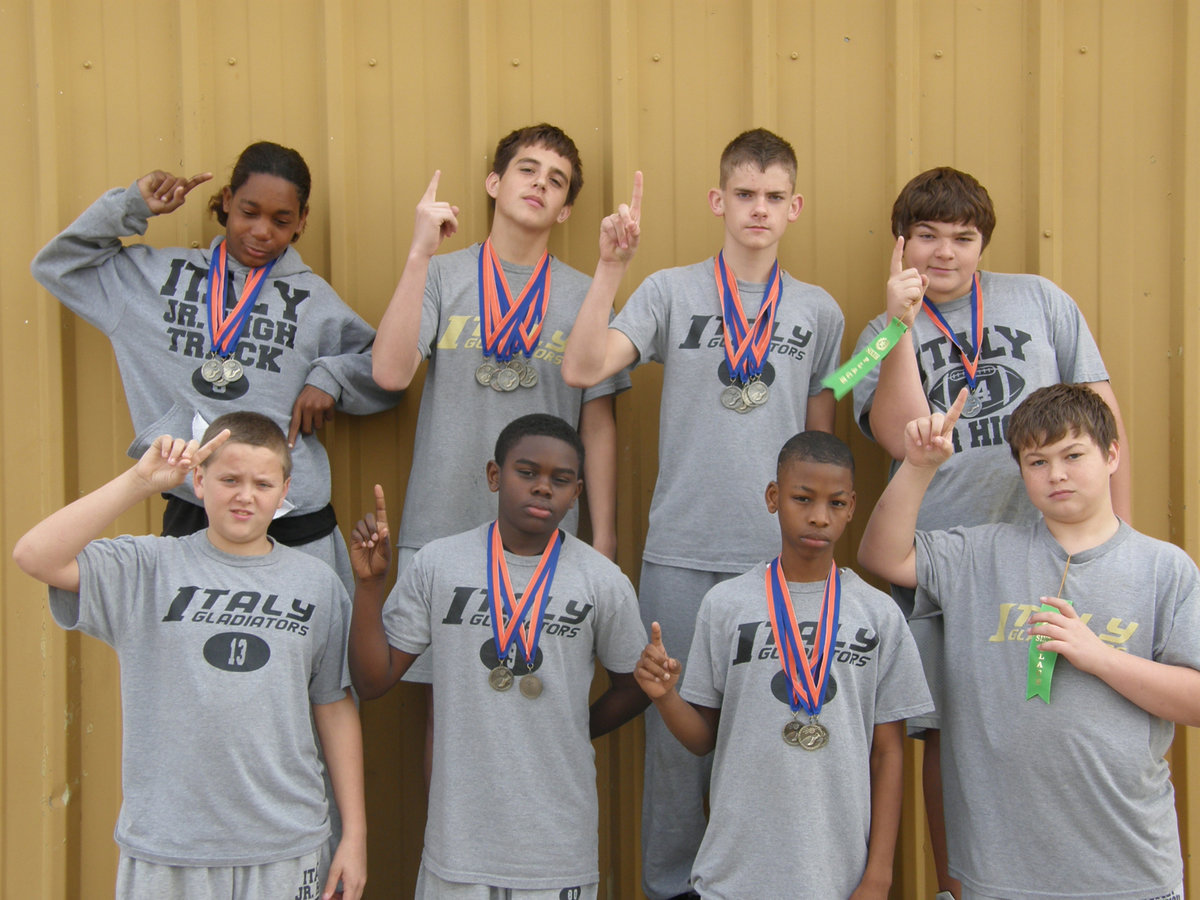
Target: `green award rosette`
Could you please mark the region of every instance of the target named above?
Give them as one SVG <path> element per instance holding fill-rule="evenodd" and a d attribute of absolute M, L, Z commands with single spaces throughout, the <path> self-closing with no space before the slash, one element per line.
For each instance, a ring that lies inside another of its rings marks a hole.
<path fill-rule="evenodd" d="M 890 324 L 869 344 L 859 354 L 842 365 L 833 373 L 825 378 L 822 383 L 826 387 L 832 389 L 836 399 L 840 400 L 844 396 L 876 366 L 885 358 L 908 328 L 899 318 L 893 318 Z"/>
<path fill-rule="evenodd" d="M 1044 635 L 1034 635 L 1030 641 L 1028 659 L 1026 700 L 1038 697 L 1049 705 L 1053 672 L 1059 655 L 1054 652 L 1046 652 L 1039 649 L 1040 645 L 1050 638 Z M 1070 562 L 1069 556 L 1057 594 L 1061 598 Z M 1042 603 L 1039 612 L 1058 612 L 1057 608 L 1047 603 Z M 1073 601 L 1068 599 L 1064 601 L 1073 606 Z"/>

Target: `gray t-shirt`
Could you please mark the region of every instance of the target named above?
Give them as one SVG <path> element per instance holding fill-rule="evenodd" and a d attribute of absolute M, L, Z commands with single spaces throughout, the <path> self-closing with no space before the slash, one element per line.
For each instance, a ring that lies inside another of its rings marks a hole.
<path fill-rule="evenodd" d="M 822 390 L 821 380 L 837 367 L 845 320 L 834 298 L 821 289 L 798 281 L 785 273 L 770 348 L 762 378 L 771 392 L 765 405 L 742 415 L 721 405 L 720 393 L 730 383 L 725 359 L 722 309 L 712 260 L 657 272 L 640 285 L 611 324 L 629 338 L 639 354 L 639 364 L 657 360 L 664 365 L 659 432 L 659 467 L 643 557 L 653 563 L 707 571 L 739 573 L 778 552 L 778 526 L 761 501 L 766 486 L 775 476 L 775 453 L 791 436 L 805 429 L 807 401 Z M 746 316 L 755 318 L 761 306 L 766 285 L 737 281 Z"/>
<path fill-rule="evenodd" d="M 647 640 L 631 584 L 615 565 L 575 537 L 564 536 L 533 670 L 545 686 L 537 699 L 524 697 L 516 684 L 504 694 L 491 689 L 487 675 L 497 662 L 487 597 L 486 525 L 430 543 L 421 549 L 399 579 L 384 607 L 383 618 L 389 644 L 409 654 L 430 649 L 437 725 L 423 864 L 445 880 L 530 890 L 591 883 L 598 879 L 598 811 L 593 750 L 589 737 L 589 692 L 597 659 L 610 672 L 631 673 Z M 505 555 L 514 590 L 522 593 L 540 558 Z M 509 666 L 519 673 L 526 671 L 524 654 L 511 649 Z"/>
<path fill-rule="evenodd" d="M 715 587 L 703 598 L 680 692 L 685 701 L 721 710 L 712 774 L 709 823 L 693 868 L 694 887 L 704 898 L 797 897 L 848 897 L 865 870 L 870 829 L 870 752 L 874 726 L 926 712 L 932 708 L 914 643 L 896 605 L 848 569 L 841 570 L 842 589 L 838 637 L 820 720 L 829 730 L 829 745 L 811 752 L 784 743 L 781 729 L 792 720 L 787 681 L 779 661 L 769 618 L 764 563 Z M 824 582 L 788 584 L 798 621 L 810 651 L 824 592 Z"/>
<path fill-rule="evenodd" d="M 129 537 L 91 542 L 79 555 L 80 593 L 50 588 L 50 607 L 57 624 L 96 637 L 115 648 L 120 664 L 123 720 L 122 775 L 123 802 L 114 836 L 125 854 L 160 865 L 246 866 L 293 858 L 321 847 L 330 833 L 325 790 L 311 718 L 311 705 L 342 700 L 350 683 L 345 661 L 349 600 L 334 570 L 307 555 L 276 543 L 269 554 L 245 557 L 222 553 L 200 532 L 184 538 Z"/>
<path fill-rule="evenodd" d="M 1040 606 L 1039 597 L 1058 594 L 1068 556 L 1041 521 L 1032 526 L 994 525 L 917 534 L 917 614 L 941 607 L 945 625 L 945 678 L 942 717 L 942 771 L 950 868 L 968 887 L 987 896 L 1033 898 L 1124 898 L 1140 900 L 1167 894 L 1181 883 L 1182 866 L 1172 787 L 1164 756 L 1174 736 L 1174 725 L 1141 709 L 1099 679 L 1059 659 L 1053 674 L 1051 703 L 1025 698 L 1029 648 L 1028 619 Z M 1200 668 L 1200 572 L 1181 549 L 1138 533 L 1122 522 L 1116 535 L 1100 546 L 1072 556 L 1062 592 L 1102 640 L 1126 652 L 1168 664 Z"/>
<path fill-rule="evenodd" d="M 150 212 L 136 184 L 107 192 L 42 249 L 31 265 L 35 278 L 67 307 L 103 332 L 112 342 L 136 436 L 128 454 L 137 460 L 161 433 L 191 438 L 199 416 L 207 424 L 226 412 L 250 408 L 270 417 L 286 434 L 296 399 L 306 385 L 313 385 L 334 397 L 338 409 L 354 414 L 369 414 L 395 406 L 400 394 L 383 391 L 372 381 L 370 348 L 376 334 L 290 246 L 277 260 L 256 302 L 234 355 L 244 366 L 244 378 L 220 388 L 203 380 L 198 371 L 211 347 L 205 302 L 209 261 L 223 237 L 215 239 L 209 248 L 156 248 L 143 244 L 122 245 L 121 236 L 146 233 Z M 322 508 L 330 501 L 330 469 L 326 453 L 316 433 L 299 437 L 292 451 L 293 473 L 286 509 L 302 515 Z M 227 294 L 227 304 L 242 291 L 248 270 L 230 256 L 227 263 L 234 287 Z M 197 505 L 190 479 L 171 493 Z"/>
<path fill-rule="evenodd" d="M 496 495 L 487 489 L 485 470 L 500 431 L 515 418 L 532 413 L 549 413 L 577 426 L 583 402 L 627 390 L 631 382 L 626 371 L 585 391 L 567 386 L 560 375 L 564 345 L 592 280 L 553 257 L 550 270 L 550 298 L 537 348 L 529 361 L 539 374 L 536 386 L 501 393 L 476 382 L 475 371 L 483 361 L 478 300 L 478 261 L 481 244 L 431 259 L 425 287 L 418 350 L 429 361 L 422 391 L 411 467 L 398 540 L 399 546 L 418 548 L 432 540 L 461 532 L 496 515 Z M 535 267 L 503 263 L 502 267 L 511 290 L 518 295 L 531 276 Z M 573 508 L 561 524 L 564 530 L 574 534 L 579 513 Z M 454 485 L 455 501 L 446 503 L 445 486 Z"/>
<path fill-rule="evenodd" d="M 962 415 L 954 431 L 955 455 L 940 467 L 922 502 L 917 528 L 925 531 L 1003 522 L 1028 525 L 1039 518 L 1029 499 L 1004 437 L 1011 412 L 1035 389 L 1063 382 L 1088 383 L 1109 380 L 1094 338 L 1074 301 L 1051 281 L 1036 275 L 981 272 L 981 290 L 984 301 L 983 349 L 980 356 L 976 391 L 980 393 L 983 405 L 975 415 Z M 961 356 L 925 311 L 918 313 L 911 332 L 925 395 L 934 411 L 947 411 L 966 382 Z M 875 368 L 853 389 L 854 415 L 863 432 L 874 439 L 869 426 L 869 414 L 878 385 L 879 369 Z M 972 342 L 970 299 L 969 295 L 939 306 L 939 310 L 964 346 Z M 871 321 L 858 338 L 856 353 L 873 340 L 891 321 L 885 313 Z M 891 475 L 900 464 L 893 461 Z"/>

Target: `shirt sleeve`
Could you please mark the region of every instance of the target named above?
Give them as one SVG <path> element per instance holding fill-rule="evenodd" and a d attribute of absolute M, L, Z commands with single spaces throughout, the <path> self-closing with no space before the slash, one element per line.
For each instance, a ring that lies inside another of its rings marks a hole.
<path fill-rule="evenodd" d="M 431 644 L 431 606 L 433 578 L 433 567 L 428 548 L 421 548 L 414 556 L 411 562 L 400 576 L 384 605 L 382 613 L 384 627 L 389 645 L 406 653 L 419 655 Z"/>
<path fill-rule="evenodd" d="M 713 626 L 711 592 L 702 600 L 679 693 L 685 701 L 710 708 L 722 708 L 727 670 L 727 647 L 722 646 L 727 639 Z"/>

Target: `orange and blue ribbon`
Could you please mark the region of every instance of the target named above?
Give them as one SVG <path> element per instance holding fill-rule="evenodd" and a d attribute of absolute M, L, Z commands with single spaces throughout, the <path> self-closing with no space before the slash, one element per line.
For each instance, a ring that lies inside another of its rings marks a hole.
<path fill-rule="evenodd" d="M 532 667 L 540 638 L 545 612 L 561 546 L 561 533 L 556 529 L 550 538 L 534 572 L 519 599 L 513 591 L 497 521 L 490 525 L 487 545 L 488 591 L 492 627 L 497 656 L 501 662 L 506 659 L 515 639 L 519 638 L 528 662 Z"/>
<path fill-rule="evenodd" d="M 514 301 L 499 258 L 488 238 L 481 247 L 478 263 L 478 292 L 484 357 L 495 356 L 499 362 L 506 362 L 519 352 L 530 358 L 537 346 L 548 303 L 550 287 L 550 254 L 545 250 L 519 297 Z"/>
<path fill-rule="evenodd" d="M 820 713 L 825 697 L 827 681 L 834 655 L 840 612 L 840 573 L 833 561 L 826 582 L 811 655 L 806 652 L 780 560 L 777 556 L 768 566 L 765 579 L 770 623 L 775 639 L 781 666 L 788 679 L 790 688 L 790 707 L 794 713 L 802 709 L 811 717 Z"/>
<path fill-rule="evenodd" d="M 751 327 L 742 305 L 735 275 L 724 262 L 722 250 L 717 256 L 714 265 L 714 275 L 721 295 L 724 327 L 723 331 L 726 359 L 731 379 L 746 382 L 761 374 L 767 358 L 773 333 L 776 310 L 781 296 L 782 278 L 778 262 L 774 263 L 769 276 L 762 306 Z"/>
<path fill-rule="evenodd" d="M 227 257 L 227 243 L 222 240 L 210 261 L 208 276 L 207 308 L 209 333 L 212 350 L 224 358 L 235 352 L 257 299 L 276 260 L 272 260 L 265 266 L 249 270 L 241 295 L 234 309 L 226 313 Z"/>

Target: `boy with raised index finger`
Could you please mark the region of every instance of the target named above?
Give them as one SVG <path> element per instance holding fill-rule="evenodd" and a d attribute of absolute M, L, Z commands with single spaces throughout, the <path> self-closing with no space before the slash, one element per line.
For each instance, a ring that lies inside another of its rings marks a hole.
<path fill-rule="evenodd" d="M 949 411 L 915 419 L 905 431 L 905 459 L 874 510 L 860 545 L 859 562 L 891 583 L 916 589 L 916 613 L 941 610 L 945 629 L 945 686 L 941 713 L 943 786 L 950 874 L 962 882 L 960 900 L 981 898 L 1087 897 L 1132 900 L 1182 897 L 1182 864 L 1173 793 L 1164 756 L 1177 724 L 1200 724 L 1200 571 L 1178 547 L 1141 535 L 1115 515 L 1109 485 L 1121 459 L 1115 420 L 1105 400 L 1085 385 L 1058 384 L 1034 392 L 1012 413 L 1007 436 L 1028 497 L 1042 518 L 1031 525 L 998 524 L 929 532 L 916 529 L 918 509 L 939 465 L 953 455 L 953 430 L 968 395 L 965 387 Z M 1069 856 L 1046 853 L 1047 834 L 1056 846 L 1071 847 Z"/>
<path fill-rule="evenodd" d="M 769 458 L 747 453 L 747 448 L 780 446 L 793 434 L 807 429 L 833 431 L 835 401 L 821 381 L 836 368 L 844 322 L 838 303 L 822 289 L 795 280 L 779 266 L 778 248 L 788 226 L 799 217 L 804 199 L 796 190 L 797 157 L 787 141 L 764 129 L 753 129 L 734 138 L 721 154 L 719 186 L 708 192 L 709 209 L 724 222 L 720 253 L 701 263 L 660 271 L 641 284 L 609 325 L 610 307 L 600 294 L 589 295 L 567 342 L 562 373 L 569 384 L 589 385 L 632 365 L 658 360 L 664 367 L 659 433 L 659 469 L 650 511 L 639 588 L 644 624 L 659 620 L 667 634 L 691 634 L 701 598 L 718 582 L 743 572 L 776 551 L 779 533 L 768 512 L 754 501 L 774 475 Z M 648 714 L 643 812 L 643 887 L 651 900 L 687 893 L 692 864 L 705 830 L 704 800 L 711 761 L 689 755 L 670 735 L 657 714 Z M 621 257 L 598 267 L 597 276 L 616 283 L 627 262 Z M 630 208 L 610 220 L 617 238 L 629 219 L 637 221 Z"/>
<path fill-rule="evenodd" d="M 382 489 L 376 488 L 376 513 L 357 524 L 350 545 L 358 579 L 350 644 L 351 671 L 363 699 L 377 698 L 392 687 L 421 653 L 430 661 L 437 719 L 427 824 L 416 897 L 426 900 L 484 900 L 501 895 L 516 900 L 595 899 L 598 887 L 598 808 L 592 739 L 614 729 L 641 711 L 647 702 L 631 674 L 645 638 L 631 584 L 615 565 L 559 527 L 578 496 L 585 453 L 576 431 L 558 417 L 538 414 L 517 418 L 502 431 L 485 472 L 490 490 L 498 494 L 496 518 L 463 533 L 434 541 L 419 550 L 384 603 L 384 581 L 391 558 Z M 589 707 L 589 692 L 597 658 L 608 672 L 609 688 Z"/>
<path fill-rule="evenodd" d="M 787 441 L 778 456 L 777 475 L 766 490 L 766 507 L 778 517 L 781 549 L 777 558 L 713 588 L 702 601 L 682 686 L 676 691 L 680 663 L 667 655 L 658 623 L 634 673 L 674 735 L 694 754 L 715 750 L 709 820 L 693 872 L 692 888 L 703 898 L 816 897 L 887 898 L 902 800 L 903 719 L 932 709 L 915 646 L 896 605 L 833 561 L 833 547 L 854 515 L 853 458 L 846 444 L 825 432 L 804 432 Z"/>

